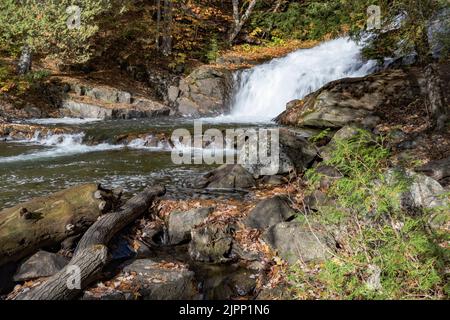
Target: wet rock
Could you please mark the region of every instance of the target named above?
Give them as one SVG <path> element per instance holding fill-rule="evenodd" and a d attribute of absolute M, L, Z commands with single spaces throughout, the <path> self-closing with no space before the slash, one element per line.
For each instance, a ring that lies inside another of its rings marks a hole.
<path fill-rule="evenodd" d="M 256 185 L 256 181 L 253 176 L 244 168 L 240 165 L 227 165 L 225 164 L 207 174 L 197 183 L 199 187 L 205 188 L 232 189 L 242 189 L 254 187 Z"/>
<path fill-rule="evenodd" d="M 68 264 L 68 259 L 59 255 L 52 253 L 44 251 L 39 251 L 27 259 L 20 265 L 17 271 L 14 276 L 14 281 L 25 281 L 42 277 L 47 277 L 51 276 L 56 273 L 63 268 Z"/>
<path fill-rule="evenodd" d="M 218 115 L 228 111 L 228 105 L 233 81 L 231 72 L 225 69 L 216 68 L 205 65 L 196 69 L 187 77 L 181 80 L 179 86 L 179 92 L 178 97 L 175 102 L 178 107 L 178 111 L 184 115 L 196 116 L 205 115 Z"/>
<path fill-rule="evenodd" d="M 406 105 L 417 99 L 420 95 L 420 88 L 418 84 L 410 81 L 411 78 L 421 78 L 421 72 L 416 70 L 405 71 L 401 69 L 394 69 L 359 78 L 347 78 L 331 82 L 315 92 L 302 99 L 289 104 L 289 108 L 277 118 L 278 123 L 287 125 L 326 128 L 339 128 L 349 124 L 361 124 L 368 116 L 373 116 L 377 109 L 382 106 L 391 106 Z"/>
<path fill-rule="evenodd" d="M 331 253 L 335 245 L 335 241 L 318 226 L 313 226 L 311 231 L 308 225 L 295 221 L 283 222 L 269 228 L 263 235 L 263 240 L 273 249 L 278 251 L 279 255 L 289 263 L 294 264 L 298 261 L 306 263 L 313 261 L 324 261 L 331 257 Z"/>
<path fill-rule="evenodd" d="M 73 131 L 68 128 L 49 128 L 44 126 L 12 123 L 0 123 L 0 137 L 4 138 L 19 139 L 30 139 L 34 137 L 44 137 L 49 135 L 58 134 L 72 133 Z"/>
<path fill-rule="evenodd" d="M 184 241 L 190 240 L 191 233 L 191 229 L 202 222 L 214 211 L 214 207 L 208 207 L 206 208 L 193 209 L 185 212 L 175 211 L 171 213 L 169 217 L 168 222 L 169 244 L 178 244 Z"/>
<path fill-rule="evenodd" d="M 134 261 L 123 269 L 123 273 L 132 275 L 131 287 L 136 288 L 140 298 L 146 300 L 173 300 L 194 299 L 197 295 L 196 287 L 194 281 L 194 273 L 185 268 L 171 268 L 149 259 L 140 259 Z"/>
<path fill-rule="evenodd" d="M 296 214 L 294 210 L 292 210 L 285 199 L 279 196 L 278 196 L 260 201 L 254 209 L 250 211 L 247 217 L 245 218 L 244 223 L 247 227 L 257 229 L 265 229 L 274 225 L 278 223 L 286 221 L 293 218 Z"/>
<path fill-rule="evenodd" d="M 256 286 L 257 273 L 240 267 L 236 265 L 204 265 L 198 270 L 196 270 L 198 277 L 202 279 L 203 299 L 210 300 L 227 300 L 232 298 L 241 297 L 252 295 Z"/>
<path fill-rule="evenodd" d="M 191 230 L 191 241 L 189 245 L 189 253 L 192 259 L 196 261 L 212 263 L 220 263 L 227 262 L 233 259 L 231 253 L 233 240 L 230 228 L 230 226 L 225 226 L 218 224 L 209 224 Z"/>

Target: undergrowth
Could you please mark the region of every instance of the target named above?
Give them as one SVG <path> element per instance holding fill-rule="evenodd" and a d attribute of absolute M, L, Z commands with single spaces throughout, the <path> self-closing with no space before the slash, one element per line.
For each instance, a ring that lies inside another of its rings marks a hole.
<path fill-rule="evenodd" d="M 429 227 L 429 217 L 432 212 L 415 215 L 405 212 L 401 205 L 400 196 L 409 186 L 412 181 L 399 171 L 388 170 L 390 153 L 382 138 L 376 138 L 368 132 L 361 130 L 351 139 L 333 141 L 331 157 L 322 164 L 335 167 L 344 176 L 333 181 L 326 191 L 327 196 L 334 201 L 332 205 L 320 205 L 317 212 L 305 214 L 302 218 L 321 223 L 334 233 L 339 245 L 333 258 L 323 263 L 309 264 L 299 264 L 289 268 L 288 277 L 294 297 L 301 299 L 435 299 L 449 298 L 449 288 L 445 269 L 448 264 L 449 252 L 447 246 L 449 238 L 447 231 L 439 234 Z M 321 176 L 316 169 L 310 169 L 306 174 L 310 191 L 318 189 Z M 450 212 L 448 206 L 445 211 Z"/>

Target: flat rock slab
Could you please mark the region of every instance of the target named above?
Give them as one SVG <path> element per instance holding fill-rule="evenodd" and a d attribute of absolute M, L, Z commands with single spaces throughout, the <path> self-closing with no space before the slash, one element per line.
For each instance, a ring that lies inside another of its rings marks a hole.
<path fill-rule="evenodd" d="M 20 266 L 18 270 L 14 276 L 14 281 L 20 282 L 21 281 L 25 281 L 43 277 L 47 277 L 51 276 L 56 273 L 67 265 L 69 260 L 66 258 L 57 254 L 44 251 L 41 250 L 24 261 Z"/>
<path fill-rule="evenodd" d="M 244 221 L 244 223 L 247 227 L 257 229 L 265 229 L 274 225 L 278 223 L 286 221 L 295 216 L 295 211 L 291 209 L 287 203 L 286 199 L 279 196 L 276 196 L 271 198 L 260 201 L 255 208 L 251 210 L 249 214 Z"/>
<path fill-rule="evenodd" d="M 139 259 L 134 261 L 123 269 L 123 272 L 133 276 L 131 283 L 131 288 L 136 288 L 141 299 L 148 300 L 170 300 L 193 299 L 196 297 L 197 293 L 194 280 L 194 273 L 183 266 L 171 265 L 169 267 L 163 263 L 158 263 L 150 259 Z"/>
<path fill-rule="evenodd" d="M 234 165 L 229 165 L 225 164 L 214 170 L 205 175 L 199 183 L 198 182 L 199 187 L 214 189 L 244 189 L 253 187 L 256 185 L 256 181 L 251 173 L 246 170 L 245 168 L 238 164 Z"/>
<path fill-rule="evenodd" d="M 149 118 L 162 116 L 166 116 L 170 114 L 170 108 L 154 102 L 140 100 L 135 104 L 128 105 L 114 104 L 107 106 L 91 103 L 73 100 L 65 100 L 62 104 L 62 108 L 61 112 L 63 116 L 71 116 L 85 118 L 94 118 L 107 120 L 108 119 L 122 119 L 145 118 Z"/>
<path fill-rule="evenodd" d="M 312 227 L 312 231 L 307 225 L 297 221 L 293 221 L 289 222 L 283 222 L 273 226 L 266 231 L 263 235 L 263 239 L 270 247 L 278 252 L 280 256 L 290 264 L 294 264 L 298 261 L 306 263 L 314 261 L 324 261 L 332 256 L 333 248 L 335 248 L 335 241 L 319 228 Z"/>

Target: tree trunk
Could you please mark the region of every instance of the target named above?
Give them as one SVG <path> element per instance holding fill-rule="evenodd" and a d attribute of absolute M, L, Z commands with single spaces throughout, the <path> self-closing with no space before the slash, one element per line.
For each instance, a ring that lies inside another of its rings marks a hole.
<path fill-rule="evenodd" d="M 73 257 L 68 265 L 43 283 L 27 292 L 18 295 L 15 300 L 63 300 L 72 299 L 78 296 L 82 291 L 86 287 L 101 276 L 101 272 L 103 268 L 107 263 L 107 256 L 108 250 L 106 246 L 112 237 L 147 211 L 155 199 L 165 193 L 165 188 L 160 186 L 156 186 L 147 188 L 142 192 L 132 198 L 124 205 L 120 211 L 106 215 L 93 224 L 83 236 L 78 245 Z"/>
<path fill-rule="evenodd" d="M 160 48 L 160 33 L 161 15 L 161 0 L 156 0 L 157 17 L 156 34 L 155 45 L 156 43 L 156 49 L 159 50 Z"/>
<path fill-rule="evenodd" d="M 233 10 L 233 17 L 234 25 L 229 37 L 229 44 L 232 45 L 232 44 L 244 25 L 250 16 L 256 4 L 257 0 L 251 0 L 245 12 L 241 17 L 239 11 L 239 0 L 232 0 Z"/>
<path fill-rule="evenodd" d="M 22 49 L 21 55 L 18 62 L 17 67 L 17 73 L 20 75 L 24 75 L 31 71 L 32 63 L 32 53 L 31 49 L 28 45 L 24 45 Z"/>
<path fill-rule="evenodd" d="M 98 185 L 94 184 L 88 184 L 67 189 L 49 196 L 39 197 L 13 207 L 0 211 L 0 265 L 13 261 L 17 261 L 33 253 L 43 247 L 57 245 L 67 238 L 82 233 L 100 217 L 102 212 L 112 206 L 112 200 L 103 198 Z"/>
<path fill-rule="evenodd" d="M 164 24 L 162 42 L 162 46 L 161 50 L 163 54 L 163 55 L 168 56 L 171 54 L 172 50 L 172 16 L 172 0 L 164 0 Z"/>
<path fill-rule="evenodd" d="M 429 110 L 431 117 L 431 126 L 434 131 L 444 131 L 448 125 L 450 109 L 449 111 L 449 104 L 446 100 L 443 89 L 443 85 L 436 67 L 434 64 L 430 64 L 425 67 L 426 90 L 428 101 Z"/>

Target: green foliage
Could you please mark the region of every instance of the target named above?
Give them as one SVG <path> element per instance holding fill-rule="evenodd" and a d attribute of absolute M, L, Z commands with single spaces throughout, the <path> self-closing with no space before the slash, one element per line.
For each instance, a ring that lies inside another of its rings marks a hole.
<path fill-rule="evenodd" d="M 207 57 L 208 62 L 215 62 L 219 55 L 219 46 L 217 38 L 217 36 L 216 35 L 211 38 L 211 39 L 208 50 L 206 54 L 206 59 Z"/>
<path fill-rule="evenodd" d="M 14 70 L 12 70 L 11 66 L 5 65 L 0 65 L 0 93 L 10 93 L 21 94 L 25 92 L 32 87 L 35 86 L 46 79 L 50 76 L 50 72 L 47 70 L 41 70 L 35 71 L 30 72 L 25 75 L 21 75 L 19 76 L 15 74 Z"/>
<path fill-rule="evenodd" d="M 309 140 L 310 142 L 315 143 L 327 137 L 329 134 L 331 130 L 330 128 L 327 128 L 321 131 L 321 132 L 310 137 Z"/>
<path fill-rule="evenodd" d="M 0 35 L 0 49 L 14 55 L 18 54 L 24 45 L 29 45 L 35 53 L 43 55 L 50 55 L 75 62 L 85 62 L 94 52 L 92 39 L 100 31 L 99 26 L 102 17 L 112 15 L 112 9 L 119 5 L 119 1 L 94 0 L 78 1 L 65 0 L 51 1 L 25 0 L 27 1 L 3 0 L 0 5 L 0 24 L 2 28 Z M 74 16 L 74 12 L 66 11 L 68 7 L 76 4 L 81 10 L 81 23 L 79 28 L 71 28 L 67 27 L 68 20 Z"/>
<path fill-rule="evenodd" d="M 318 40 L 329 34 L 336 36 L 342 32 L 342 27 L 349 22 L 349 18 L 345 9 L 348 5 L 350 1 L 340 0 L 334 0 L 330 1 L 306 1 L 301 3 L 297 2 L 292 2 L 288 5 L 287 9 L 281 12 L 263 11 L 255 12 L 251 24 L 254 29 L 263 30 L 259 32 L 263 34 L 270 40 L 274 38 L 285 39 Z"/>
<path fill-rule="evenodd" d="M 315 298 L 342 299 L 397 299 L 442 298 L 446 295 L 444 270 L 449 258 L 449 252 L 438 244 L 445 241 L 445 237 L 429 231 L 428 222 L 428 215 L 413 217 L 402 211 L 398 195 L 406 189 L 411 182 L 400 173 L 387 172 L 389 153 L 382 139 L 375 138 L 368 132 L 361 130 L 357 135 L 349 139 L 334 141 L 331 157 L 324 163 L 334 167 L 343 174 L 343 178 L 335 180 L 327 191 L 327 195 L 336 201 L 333 207 L 321 206 L 316 215 L 308 215 L 309 219 L 320 223 L 332 230 L 339 230 L 339 243 L 341 248 L 335 258 L 328 260 L 324 265 L 306 266 L 298 265 L 291 268 L 289 278 L 295 295 L 299 298 L 311 298 L 309 293 L 314 292 Z M 311 188 L 315 189 L 321 177 L 317 170 L 311 169 L 306 174 Z"/>

